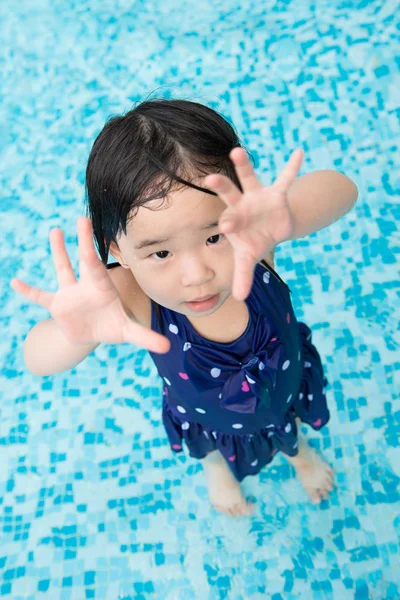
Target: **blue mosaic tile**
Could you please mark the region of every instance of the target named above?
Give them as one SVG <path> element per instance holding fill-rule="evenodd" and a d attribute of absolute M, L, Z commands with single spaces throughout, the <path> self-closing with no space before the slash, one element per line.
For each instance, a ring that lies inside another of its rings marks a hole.
<path fill-rule="evenodd" d="M 0 447 L 0 597 L 12 600 L 66 599 L 173 600 L 266 600 L 400 600 L 400 562 L 399 237 L 399 65 L 398 38 L 399 16 L 395 2 L 373 0 L 353 2 L 233 2 L 229 0 L 177 3 L 126 2 L 40 2 L 0 7 L 2 27 L 2 151 L 3 273 L 0 301 L 3 324 Z M 233 122 L 255 158 L 257 170 L 265 183 L 272 181 L 296 145 L 305 149 L 304 171 L 333 168 L 348 174 L 359 186 L 359 201 L 351 212 L 329 228 L 278 247 L 275 266 L 292 290 L 296 316 L 309 324 L 329 374 L 328 398 L 332 420 L 320 433 L 307 430 L 311 445 L 323 452 L 336 471 L 337 489 L 319 508 L 309 503 L 291 468 L 280 456 L 254 479 L 247 478 L 242 486 L 258 507 L 253 519 L 234 521 L 210 509 L 202 467 L 186 454 L 171 455 L 161 420 L 161 384 L 147 351 L 137 347 L 103 345 L 72 371 L 49 377 L 34 377 L 24 366 L 22 346 L 29 329 L 49 314 L 15 294 L 8 284 L 14 275 L 50 291 L 56 287 L 48 239 L 49 229 L 61 226 L 74 267 L 78 264 L 75 223 L 83 212 L 84 174 L 90 145 L 110 115 L 123 113 L 151 93 L 196 100 L 217 109 Z"/>

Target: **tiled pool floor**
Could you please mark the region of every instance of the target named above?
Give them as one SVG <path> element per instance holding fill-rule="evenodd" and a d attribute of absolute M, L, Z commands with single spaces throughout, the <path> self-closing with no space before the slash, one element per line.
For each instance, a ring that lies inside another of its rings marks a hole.
<path fill-rule="evenodd" d="M 214 1 L 164 2 L 39 2 L 0 7 L 2 30 L 2 110 L 5 137 L 1 163 L 3 222 L 1 320 L 3 324 L 0 419 L 0 596 L 5 599 L 206 600 L 400 599 L 400 554 L 399 247 L 399 69 L 396 3 L 372 1 L 359 3 Z M 309 431 L 311 442 L 335 467 L 338 485 L 330 500 L 317 507 L 310 504 L 290 468 L 279 454 L 271 467 L 243 484 L 258 506 L 255 518 L 236 521 L 210 510 L 201 466 L 187 455 L 172 456 L 161 422 L 161 384 L 147 351 L 130 345 L 100 347 L 73 371 L 42 378 L 29 374 L 23 362 L 23 342 L 30 328 L 49 314 L 15 294 L 8 281 L 15 276 L 51 291 L 57 286 L 47 237 L 52 227 L 62 227 L 73 264 L 77 266 L 76 218 L 83 213 L 84 171 L 92 142 L 110 115 L 123 113 L 151 92 L 164 97 L 180 97 L 206 103 L 230 118 L 255 157 L 259 174 L 266 183 L 273 179 L 293 148 L 300 144 L 305 150 L 304 171 L 333 168 L 348 174 L 359 186 L 360 198 L 354 210 L 328 229 L 278 248 L 275 267 L 291 288 L 297 317 L 310 325 L 331 384 L 327 391 L 332 421 L 320 434 Z"/>

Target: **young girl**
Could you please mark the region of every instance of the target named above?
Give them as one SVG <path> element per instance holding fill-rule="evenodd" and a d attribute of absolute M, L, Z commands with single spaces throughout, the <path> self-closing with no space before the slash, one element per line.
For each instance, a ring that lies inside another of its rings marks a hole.
<path fill-rule="evenodd" d="M 333 488 L 333 471 L 309 446 L 297 427 L 301 421 L 319 431 L 330 418 L 324 389 L 328 384 L 308 326 L 296 320 L 291 301 L 291 291 L 274 269 L 273 255 L 276 244 L 320 230 L 348 212 L 357 199 L 357 188 L 346 176 L 330 171 L 315 172 L 296 179 L 304 155 L 297 149 L 272 186 L 261 185 L 233 128 L 220 114 L 205 106 L 190 101 L 157 99 L 141 103 L 125 115 L 110 119 L 95 141 L 88 162 L 86 176 L 89 217 L 78 218 L 80 279 L 76 281 L 60 229 L 50 231 L 50 241 L 59 283 L 57 293 L 45 292 L 13 278 L 11 286 L 29 300 L 47 308 L 53 317 L 36 325 L 27 336 L 23 352 L 28 370 L 44 376 L 73 368 L 101 343 L 133 343 L 148 349 L 163 381 L 163 422 L 173 452 L 181 452 L 185 441 L 190 456 L 202 460 L 211 502 L 220 511 L 232 515 L 252 514 L 253 508 L 243 497 L 239 481 L 249 475 L 255 475 L 280 451 L 295 468 L 297 475 L 314 502 L 319 503 Z M 119 262 L 107 265 L 110 252 Z M 101 259 L 95 253 L 93 234 Z"/>

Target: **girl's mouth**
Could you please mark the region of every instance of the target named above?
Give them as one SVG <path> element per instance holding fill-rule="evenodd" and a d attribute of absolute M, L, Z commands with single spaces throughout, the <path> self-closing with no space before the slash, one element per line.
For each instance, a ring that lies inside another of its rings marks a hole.
<path fill-rule="evenodd" d="M 219 293 L 206 300 L 202 301 L 190 302 L 186 302 L 190 309 L 196 312 L 199 312 L 208 310 L 214 307 L 218 301 L 219 297 Z"/>

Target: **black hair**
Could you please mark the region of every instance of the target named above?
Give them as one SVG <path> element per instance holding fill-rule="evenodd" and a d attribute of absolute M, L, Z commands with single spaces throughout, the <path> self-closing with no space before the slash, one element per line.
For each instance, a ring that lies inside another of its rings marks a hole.
<path fill-rule="evenodd" d="M 150 200 L 161 199 L 160 209 L 171 191 L 186 185 L 213 195 L 216 193 L 194 184 L 193 179 L 213 173 L 222 173 L 228 177 L 242 190 L 229 154 L 233 148 L 244 145 L 240 143 L 238 135 L 229 122 L 218 112 L 200 103 L 185 100 L 153 98 L 142 102 L 124 115 L 111 117 L 98 135 L 91 150 L 86 170 L 86 187 L 87 215 L 91 220 L 95 242 L 102 262 L 106 266 L 111 242 L 117 243 L 117 236 L 122 232 L 126 235 L 127 222 L 136 214 L 138 208 Z"/>

